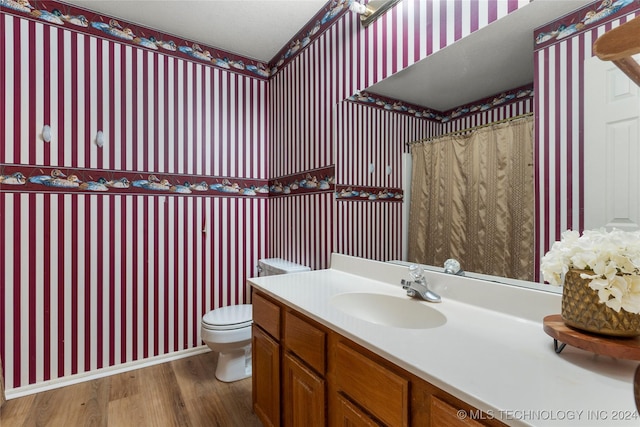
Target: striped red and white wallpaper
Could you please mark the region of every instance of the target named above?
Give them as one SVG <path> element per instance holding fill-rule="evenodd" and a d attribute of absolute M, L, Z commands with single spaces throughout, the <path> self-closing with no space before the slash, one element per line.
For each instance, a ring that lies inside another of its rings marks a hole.
<path fill-rule="evenodd" d="M 0 259 L 0 278 L 4 284 L 0 297 L 3 314 L 0 342 L 8 389 L 200 346 L 199 327 L 201 316 L 211 308 L 246 302 L 248 295 L 245 279 L 254 275 L 258 258 L 265 253 L 266 201 L 235 198 L 193 197 L 0 193 L 0 236 L 5 248 Z"/>
<path fill-rule="evenodd" d="M 369 182 L 401 184 L 402 169 L 399 165 L 405 142 L 429 136 L 431 125 L 399 119 L 392 114 L 381 116 L 363 109 L 350 111 L 350 119 L 362 124 L 363 128 L 375 128 L 367 120 L 386 130 L 358 153 L 350 153 L 350 145 L 358 134 L 344 135 L 338 132 L 341 117 L 345 112 L 344 99 L 436 52 L 450 44 L 529 3 L 525 0 L 467 2 L 460 0 L 449 2 L 406 0 L 397 5 L 366 29 L 361 26 L 358 16 L 348 12 L 270 79 L 271 146 L 270 167 L 271 176 L 289 175 L 308 169 L 319 168 L 336 163 L 337 184 L 362 185 Z M 349 204 L 366 202 L 337 201 L 333 230 L 320 221 L 308 225 L 309 230 L 322 245 L 312 249 L 318 254 L 331 248 L 338 252 L 384 260 L 401 258 L 401 221 L 400 204 L 390 208 L 385 202 L 356 207 Z M 286 225 L 302 211 L 310 211 L 313 207 L 306 199 L 295 198 L 272 219 L 269 234 L 271 239 L 270 256 L 286 256 L 295 262 L 307 258 L 309 251 L 305 232 L 289 237 Z M 328 267 L 329 253 L 316 258 L 316 268 Z M 368 174 L 368 163 L 374 163 L 374 174 Z M 386 164 L 392 164 L 392 175 L 386 175 Z M 364 247 L 352 239 L 362 239 L 367 242 Z M 353 226 L 358 228 L 362 234 L 354 234 Z M 394 133 L 391 141 L 386 138 Z"/>
<path fill-rule="evenodd" d="M 346 101 L 338 104 L 335 121 L 336 141 L 336 183 L 342 185 L 398 188 L 402 188 L 402 153 L 409 151 L 406 143 L 439 134 L 442 125 L 436 121 L 421 119 L 387 110 L 369 107 L 361 104 Z"/>
<path fill-rule="evenodd" d="M 636 16 L 640 16 L 640 8 L 634 12 L 595 26 L 588 30 L 537 49 L 534 56 L 536 134 L 536 146 L 535 159 L 537 167 L 536 174 L 536 226 L 537 232 L 535 253 L 537 266 L 542 257 L 555 241 L 559 240 L 562 232 L 568 229 L 583 230 L 584 226 L 583 148 L 584 141 L 583 134 L 584 124 L 583 120 L 584 92 L 589 89 L 584 87 L 584 60 L 593 56 L 592 44 L 600 35 Z"/>
<path fill-rule="evenodd" d="M 273 233 L 269 235 L 269 243 L 271 248 L 279 248 L 276 255 L 270 252 L 270 256 L 277 256 L 316 269 L 326 268 L 329 262 L 330 254 L 335 251 L 331 237 L 334 228 L 333 213 L 334 199 L 334 192 L 325 192 L 290 196 L 275 197 L 269 199 L 269 213 L 270 219 L 269 226 Z"/>
<path fill-rule="evenodd" d="M 0 184 L 0 348 L 8 390 L 200 346 L 199 327 L 202 314 L 212 308 L 249 301 L 245 278 L 255 276 L 258 259 L 267 256 L 269 211 L 267 198 L 255 198 L 165 195 L 150 191 L 128 195 L 67 193 L 50 189 L 26 191 Z M 268 182 L 268 82 L 190 61 L 50 25 L 1 13 L 0 66 L 0 115 L 0 176 L 8 166 L 69 168 L 90 175 L 125 171 L 142 175 L 180 174 L 184 180 L 194 176 L 242 178 Z M 52 141 L 46 144 L 40 135 L 45 124 L 51 125 Z M 107 140 L 101 149 L 94 143 L 98 129 L 103 131 Z"/>
<path fill-rule="evenodd" d="M 6 142 L 0 149 L 0 163 L 174 173 L 267 179 L 267 132 L 268 86 L 267 82 L 166 55 L 3 14 L 2 18 L 4 35 L 0 57 L 0 75 L 5 97 L 1 105 L 3 116 L 0 132 Z M 51 125 L 52 141 L 45 145 L 40 135 L 44 124 Z M 94 143 L 98 129 L 104 131 L 106 143 L 101 149 Z"/>
<path fill-rule="evenodd" d="M 458 0 L 451 2 L 426 2 L 418 0 L 402 1 L 366 29 L 361 26 L 357 15 L 350 13 L 343 16 L 320 37 L 306 48 L 270 80 L 272 132 L 273 139 L 271 165 L 271 177 L 294 174 L 302 170 L 321 168 L 333 162 L 333 135 L 331 130 L 334 125 L 337 104 L 349 96 L 430 55 L 476 30 L 529 3 L 529 0 L 489 0 L 482 2 L 469 2 Z"/>
<path fill-rule="evenodd" d="M 336 112 L 336 184 L 356 187 L 376 187 L 390 190 L 402 189 L 403 166 L 402 161 L 402 153 L 407 150 L 406 142 L 414 141 L 438 132 L 441 125 L 436 122 L 351 102 L 344 101 L 338 104 Z M 355 200 L 337 200 L 335 211 L 335 252 L 378 260 L 402 259 L 402 204 L 389 201 L 371 203 L 359 198 Z"/>

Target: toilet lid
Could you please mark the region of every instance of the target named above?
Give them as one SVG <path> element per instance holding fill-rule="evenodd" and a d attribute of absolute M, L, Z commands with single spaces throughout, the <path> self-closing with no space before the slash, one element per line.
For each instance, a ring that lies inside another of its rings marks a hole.
<path fill-rule="evenodd" d="M 252 304 L 243 304 L 241 305 L 237 305 L 222 307 L 210 311 L 204 315 L 202 321 L 204 326 L 211 329 L 221 330 L 230 329 L 236 329 L 248 326 L 250 326 L 252 322 Z"/>

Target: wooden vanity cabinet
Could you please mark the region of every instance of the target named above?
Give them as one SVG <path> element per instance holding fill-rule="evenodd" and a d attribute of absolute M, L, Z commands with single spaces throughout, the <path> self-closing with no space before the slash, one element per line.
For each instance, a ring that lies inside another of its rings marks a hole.
<path fill-rule="evenodd" d="M 254 291 L 253 296 L 253 376 L 253 410 L 265 426 L 322 426 L 327 424 L 326 383 L 324 376 L 326 369 L 326 330 L 322 327 L 309 319 L 304 319 L 285 306 L 279 304 L 265 295 Z"/>
<path fill-rule="evenodd" d="M 321 426 L 326 425 L 326 382 L 324 378 L 326 367 L 326 341 L 327 333 L 324 328 L 309 319 L 304 319 L 286 307 L 283 313 L 284 321 L 284 329 L 283 340 L 285 352 L 284 357 L 283 388 L 282 386 L 283 397 L 284 425 L 288 427 L 299 426 Z"/>
<path fill-rule="evenodd" d="M 280 336 L 280 305 L 254 293 L 253 298 L 252 352 L 252 397 L 254 411 L 266 427 L 275 427 L 281 425 L 280 399 L 281 395 L 280 378 L 281 374 L 280 365 L 281 356 L 279 340 Z"/>
<path fill-rule="evenodd" d="M 253 296 L 253 409 L 265 426 L 347 426 L 356 427 L 389 426 L 393 427 L 488 426 L 505 426 L 498 420 L 493 418 L 326 327 L 255 290 Z M 461 409 L 466 417 L 460 416 Z"/>

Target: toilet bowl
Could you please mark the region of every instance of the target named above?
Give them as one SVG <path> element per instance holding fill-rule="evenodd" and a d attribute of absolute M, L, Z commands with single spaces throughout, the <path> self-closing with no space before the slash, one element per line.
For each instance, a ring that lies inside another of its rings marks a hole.
<path fill-rule="evenodd" d="M 252 307 L 251 303 L 239 305 L 222 307 L 208 312 L 203 317 L 201 323 L 201 339 L 211 350 L 218 353 L 218 361 L 215 375 L 218 380 L 225 382 L 231 382 L 243 379 L 251 376 L 252 369 L 251 360 L 251 341 Z M 258 269 L 260 276 L 283 274 L 310 270 L 309 267 L 294 263 L 278 258 L 260 259 Z"/>
<path fill-rule="evenodd" d="M 252 306 L 248 304 L 243 304 L 218 308 L 207 313 L 203 316 L 201 324 L 201 340 L 213 351 L 218 353 L 218 361 L 215 374 L 216 378 L 224 382 L 231 382 L 243 379 L 251 376 L 251 340 Z"/>

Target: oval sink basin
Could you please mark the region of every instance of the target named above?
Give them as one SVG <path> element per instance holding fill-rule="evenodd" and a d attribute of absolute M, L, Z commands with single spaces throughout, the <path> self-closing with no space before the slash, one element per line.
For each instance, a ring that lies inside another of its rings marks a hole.
<path fill-rule="evenodd" d="M 368 293 L 345 293 L 334 296 L 331 301 L 332 305 L 349 315 L 371 323 L 387 326 L 410 329 L 427 329 L 441 326 L 446 323 L 446 317 L 437 310 L 425 304 L 413 299 L 397 297 L 392 295 Z"/>

